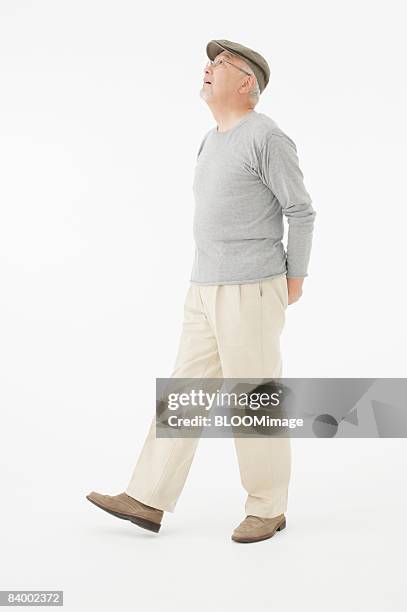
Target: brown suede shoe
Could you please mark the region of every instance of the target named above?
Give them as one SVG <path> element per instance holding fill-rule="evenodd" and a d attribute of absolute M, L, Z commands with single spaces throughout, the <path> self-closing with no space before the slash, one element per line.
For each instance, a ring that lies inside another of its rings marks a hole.
<path fill-rule="evenodd" d="M 144 504 L 124 493 L 115 496 L 105 495 L 93 491 L 85 497 L 95 505 L 107 512 L 119 518 L 128 520 L 143 528 L 154 532 L 158 532 L 161 526 L 161 522 L 164 512 L 160 510 Z"/>
<path fill-rule="evenodd" d="M 245 543 L 261 541 L 272 537 L 276 531 L 280 531 L 286 527 L 286 519 L 283 513 L 277 516 L 270 518 L 259 517 L 252 515 L 248 515 L 239 525 L 234 531 L 232 535 L 232 540 L 239 542 Z"/>

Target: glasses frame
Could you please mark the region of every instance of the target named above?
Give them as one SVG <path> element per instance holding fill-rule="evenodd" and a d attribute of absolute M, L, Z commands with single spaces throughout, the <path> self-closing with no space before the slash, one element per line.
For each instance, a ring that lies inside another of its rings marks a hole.
<path fill-rule="evenodd" d="M 253 76 L 253 73 L 250 73 L 236 65 L 231 62 L 223 57 L 222 57 L 217 60 L 217 57 L 213 60 L 208 60 L 205 67 L 208 68 L 209 66 L 213 68 L 215 68 L 223 63 L 229 64 L 230 65 L 236 68 L 244 73 L 249 76 Z"/>

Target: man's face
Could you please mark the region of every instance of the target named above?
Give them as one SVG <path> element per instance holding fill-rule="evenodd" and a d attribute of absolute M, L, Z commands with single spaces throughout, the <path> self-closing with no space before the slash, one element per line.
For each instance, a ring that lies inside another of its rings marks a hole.
<path fill-rule="evenodd" d="M 200 91 L 200 95 L 206 102 L 227 102 L 231 97 L 236 95 L 240 86 L 246 82 L 248 76 L 234 66 L 241 68 L 246 71 L 248 71 L 247 67 L 241 58 L 225 51 L 216 56 L 215 62 L 221 58 L 223 58 L 232 64 L 233 66 L 228 63 L 221 63 L 220 65 L 213 67 L 209 65 L 205 68 L 204 72 L 202 89 Z"/>

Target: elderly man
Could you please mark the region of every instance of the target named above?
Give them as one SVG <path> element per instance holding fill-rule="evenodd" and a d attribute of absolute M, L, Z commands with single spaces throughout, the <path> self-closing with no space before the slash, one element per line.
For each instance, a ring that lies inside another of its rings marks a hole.
<path fill-rule="evenodd" d="M 252 49 L 228 40 L 211 40 L 206 49 L 209 60 L 206 65 L 200 95 L 210 109 L 217 124 L 204 135 L 198 151 L 193 187 L 195 199 L 194 234 L 196 248 L 189 288 L 185 299 L 183 328 L 172 378 L 274 378 L 282 376 L 280 336 L 284 326 L 287 306 L 300 298 L 309 263 L 315 215 L 310 196 L 304 186 L 295 144 L 273 119 L 254 109 L 270 78 L 270 69 L 265 59 Z M 114 497 L 93 492 L 86 497 L 93 503 L 107 512 L 155 532 L 159 531 L 164 511 L 173 512 L 186 480 L 198 442 L 198 438 L 157 438 L 155 413 L 149 431 L 126 491 Z M 232 540 L 239 542 L 253 542 L 269 538 L 285 527 L 291 463 L 291 449 L 289 437 L 234 437 L 242 484 L 246 491 L 245 518 L 232 532 Z M 283 244 L 283 214 L 288 218 L 287 250 Z"/>

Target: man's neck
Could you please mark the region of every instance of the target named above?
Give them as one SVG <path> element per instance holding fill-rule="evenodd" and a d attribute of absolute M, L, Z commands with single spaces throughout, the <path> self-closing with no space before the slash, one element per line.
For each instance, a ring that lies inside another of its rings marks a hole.
<path fill-rule="evenodd" d="M 217 124 L 217 131 L 222 132 L 232 129 L 238 122 L 244 116 L 255 109 L 251 108 L 245 108 L 233 109 L 211 109 L 212 113 Z"/>

